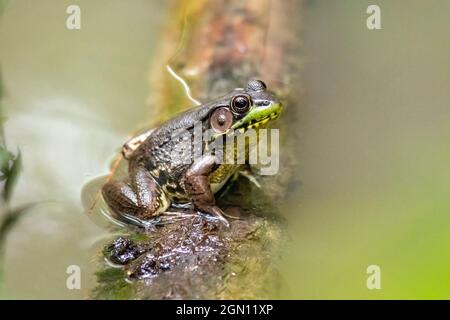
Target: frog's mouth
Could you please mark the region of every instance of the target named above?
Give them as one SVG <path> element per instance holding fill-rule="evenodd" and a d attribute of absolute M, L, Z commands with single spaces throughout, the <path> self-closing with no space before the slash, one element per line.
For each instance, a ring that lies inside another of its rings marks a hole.
<path fill-rule="evenodd" d="M 274 112 L 262 118 L 258 119 L 254 119 L 250 120 L 249 124 L 245 127 L 240 129 L 240 130 L 244 129 L 245 131 L 252 128 L 258 128 L 268 123 L 269 121 L 274 120 L 279 117 L 280 113 L 281 112 Z"/>
<path fill-rule="evenodd" d="M 245 117 L 241 119 L 230 128 L 239 131 L 237 132 L 243 133 L 249 129 L 256 129 L 279 117 L 281 113 L 282 107 L 280 103 L 272 103 L 266 107 L 256 107 L 248 113 Z"/>

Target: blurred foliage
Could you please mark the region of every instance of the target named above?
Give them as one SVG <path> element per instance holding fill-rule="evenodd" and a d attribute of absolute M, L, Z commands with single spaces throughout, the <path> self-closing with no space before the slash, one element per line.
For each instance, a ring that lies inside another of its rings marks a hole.
<path fill-rule="evenodd" d="M 30 206 L 31 205 L 26 205 L 16 208 L 11 209 L 10 202 L 14 187 L 20 174 L 22 167 L 22 159 L 20 151 L 15 154 L 7 149 L 5 135 L 4 136 L 3 124 L 6 118 L 3 115 L 3 110 L 1 102 L 4 91 L 2 81 L 0 77 L 0 192 L 1 196 L 0 219 L 0 294 L 3 290 L 3 272 L 2 268 L 3 264 L 3 255 L 6 238 L 8 233 L 20 219 Z M 4 2 L 0 2 L 0 14 L 3 3 Z"/>

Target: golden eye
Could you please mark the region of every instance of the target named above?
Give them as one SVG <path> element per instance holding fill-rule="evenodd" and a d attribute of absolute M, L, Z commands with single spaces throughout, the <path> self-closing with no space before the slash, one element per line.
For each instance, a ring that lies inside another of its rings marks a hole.
<path fill-rule="evenodd" d="M 215 132 L 219 133 L 223 133 L 229 129 L 232 126 L 233 122 L 233 116 L 231 112 L 228 108 L 224 107 L 222 107 L 217 109 L 211 114 L 210 119 L 210 123 L 211 127 Z"/>
<path fill-rule="evenodd" d="M 238 114 L 243 114 L 247 112 L 249 110 L 250 106 L 250 100 L 248 96 L 244 95 L 238 95 L 232 98 L 231 107 L 232 111 Z"/>

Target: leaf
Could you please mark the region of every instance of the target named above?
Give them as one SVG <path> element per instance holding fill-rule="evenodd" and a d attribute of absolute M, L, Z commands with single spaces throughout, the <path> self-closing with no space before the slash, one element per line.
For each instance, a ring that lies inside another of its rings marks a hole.
<path fill-rule="evenodd" d="M 10 211 L 6 213 L 3 219 L 0 224 L 0 294 L 2 294 L 3 272 L 3 265 L 2 261 L 5 243 L 6 237 L 9 232 L 17 223 L 30 208 L 34 206 L 34 204 L 28 204 L 15 209 Z"/>
<path fill-rule="evenodd" d="M 18 208 L 8 211 L 1 222 L 0 227 L 0 247 L 2 246 L 5 238 L 7 234 L 12 228 L 19 220 L 29 209 L 35 205 L 36 204 L 27 204 Z"/>
<path fill-rule="evenodd" d="M 9 171 L 6 181 L 3 194 L 3 199 L 7 202 L 10 200 L 12 193 L 14 187 L 17 181 L 19 175 L 22 168 L 22 157 L 20 151 L 16 157 L 13 161 L 13 163 Z"/>
<path fill-rule="evenodd" d="M 5 179 L 8 177 L 10 169 L 10 163 L 13 158 L 13 156 L 9 151 L 2 147 L 0 147 L 0 171 L 2 175 L 1 174 L 0 181 L 6 180 Z"/>
<path fill-rule="evenodd" d="M 33 204 L 28 204 L 15 209 L 10 211 L 6 213 L 3 219 L 0 224 L 0 275 L 2 275 L 2 260 L 3 256 L 6 237 L 9 232 L 17 223 L 28 210 L 35 205 Z M 1 277 L 0 281 L 1 282 Z"/>

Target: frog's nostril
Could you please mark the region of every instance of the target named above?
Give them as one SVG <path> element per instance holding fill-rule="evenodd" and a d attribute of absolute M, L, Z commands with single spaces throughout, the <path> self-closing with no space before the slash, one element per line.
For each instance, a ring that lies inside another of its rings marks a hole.
<path fill-rule="evenodd" d="M 271 105 L 270 104 L 270 102 L 268 101 L 258 101 L 260 102 L 256 102 L 257 107 L 258 106 L 262 106 L 260 107 L 265 106 Z"/>

